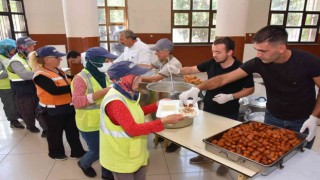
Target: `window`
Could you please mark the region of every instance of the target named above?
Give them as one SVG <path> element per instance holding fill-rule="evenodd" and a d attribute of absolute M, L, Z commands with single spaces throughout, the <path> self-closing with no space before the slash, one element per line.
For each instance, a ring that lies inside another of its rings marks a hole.
<path fill-rule="evenodd" d="M 216 16 L 217 12 L 217 0 L 172 0 L 172 39 L 174 43 L 182 43 L 186 44 L 197 43 L 209 43 L 214 41 L 215 39 Z"/>
<path fill-rule="evenodd" d="M 8 38 L 15 39 L 20 38 L 18 37 L 28 36 L 28 30 L 26 21 L 25 16 L 23 0 L 0 0 L 0 39 Z"/>
<path fill-rule="evenodd" d="M 127 19 L 127 1 L 125 0 L 97 0 L 98 8 L 98 15 L 100 39 L 100 46 L 105 48 L 109 50 L 110 52 L 114 54 L 119 55 L 123 52 L 124 48 L 124 47 L 118 40 L 118 36 L 119 32 L 125 29 L 127 29 L 128 24 Z"/>
<path fill-rule="evenodd" d="M 305 43 L 316 42 L 319 30 L 320 1 L 318 0 L 271 0 L 269 18 L 268 25 L 275 25 L 284 26 L 288 33 L 288 42 L 294 42 Z"/>

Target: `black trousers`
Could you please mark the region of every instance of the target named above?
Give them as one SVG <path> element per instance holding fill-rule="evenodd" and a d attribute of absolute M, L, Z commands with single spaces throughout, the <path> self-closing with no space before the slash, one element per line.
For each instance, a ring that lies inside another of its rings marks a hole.
<path fill-rule="evenodd" d="M 19 117 L 19 116 L 15 102 L 15 98 L 14 93 L 11 89 L 0 89 L 0 97 L 3 104 L 3 108 L 6 116 L 9 121 L 17 120 Z"/>
<path fill-rule="evenodd" d="M 42 113 L 42 114 L 48 126 L 47 135 L 47 139 L 49 151 L 49 157 L 54 158 L 58 157 L 65 156 L 65 152 L 63 144 L 63 131 L 65 131 L 66 137 L 67 140 L 71 148 L 71 156 L 81 156 L 86 153 L 85 152 L 79 138 L 79 132 L 76 126 L 75 119 L 75 113 L 67 114 L 63 115 L 51 116 L 46 112 Z"/>

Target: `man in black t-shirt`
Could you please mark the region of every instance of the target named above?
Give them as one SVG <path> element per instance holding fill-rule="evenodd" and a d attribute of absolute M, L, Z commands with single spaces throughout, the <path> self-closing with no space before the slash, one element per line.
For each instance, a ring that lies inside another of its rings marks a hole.
<path fill-rule="evenodd" d="M 306 52 L 287 49 L 286 43 L 287 43 L 288 34 L 284 28 L 280 26 L 266 26 L 257 32 L 253 37 L 254 47 L 257 51 L 256 57 L 246 62 L 239 68 L 229 73 L 212 78 L 189 90 L 180 95 L 180 100 L 184 101 L 189 97 L 195 98 L 200 90 L 215 89 L 253 73 L 259 73 L 264 80 L 268 102 L 267 103 L 267 109 L 265 115 L 265 123 L 297 131 L 303 132 L 308 134 L 306 140 L 308 141 L 307 148 L 311 148 L 313 143 L 317 128 L 317 121 L 320 116 L 320 101 L 319 94 L 316 98 L 315 85 L 320 89 L 320 58 Z"/>
<path fill-rule="evenodd" d="M 250 95 L 254 92 L 254 84 L 252 75 L 248 76 L 216 89 L 208 90 L 205 95 L 204 100 L 204 110 L 211 113 L 237 120 L 239 113 L 239 98 Z M 223 37 L 215 40 L 212 46 L 212 54 L 213 58 L 196 66 L 186 67 L 179 70 L 175 70 L 174 67 L 170 67 L 174 72 L 182 74 L 182 75 L 199 73 L 202 72 L 206 72 L 209 79 L 216 76 L 230 72 L 240 67 L 242 63 L 238 61 L 232 56 L 234 49 L 235 45 L 232 39 L 228 37 Z M 190 163 L 199 163 L 204 162 L 209 160 L 204 157 L 199 155 L 199 156 L 190 159 Z M 226 173 L 228 169 L 224 166 L 220 166 L 217 172 L 220 176 Z"/>

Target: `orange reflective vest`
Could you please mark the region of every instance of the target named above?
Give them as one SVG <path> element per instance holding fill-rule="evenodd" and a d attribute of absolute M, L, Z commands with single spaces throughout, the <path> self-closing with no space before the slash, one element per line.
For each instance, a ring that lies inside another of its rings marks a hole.
<path fill-rule="evenodd" d="M 72 102 L 71 95 L 70 93 L 63 94 L 59 95 L 53 95 L 49 93 L 36 84 L 37 92 L 37 94 L 39 98 L 39 105 L 43 106 L 44 107 L 54 108 L 55 106 L 69 104 Z M 61 86 L 65 86 L 69 85 L 71 81 L 61 69 L 60 71 L 62 75 L 63 73 L 64 78 L 54 72 L 48 70 L 42 67 L 41 66 L 34 74 L 33 79 L 40 74 L 49 78 L 54 82 L 57 87 Z"/>

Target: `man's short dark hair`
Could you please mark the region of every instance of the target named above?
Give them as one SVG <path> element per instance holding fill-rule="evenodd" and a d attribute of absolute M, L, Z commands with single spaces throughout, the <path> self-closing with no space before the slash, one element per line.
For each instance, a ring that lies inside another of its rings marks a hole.
<path fill-rule="evenodd" d="M 133 31 L 129 30 L 124 30 L 120 32 L 120 34 L 124 34 L 127 39 L 132 38 L 130 39 L 136 40 L 137 36 L 135 35 Z"/>
<path fill-rule="evenodd" d="M 220 44 L 224 44 L 226 47 L 226 51 L 232 50 L 233 52 L 235 48 L 235 44 L 234 42 L 231 38 L 227 37 L 219 37 L 221 38 L 217 38 L 213 43 L 215 45 Z"/>
<path fill-rule="evenodd" d="M 255 43 L 261 43 L 265 42 L 274 43 L 280 43 L 287 44 L 288 34 L 284 27 L 280 26 L 266 26 L 258 31 L 253 37 L 252 41 Z"/>
<path fill-rule="evenodd" d="M 82 56 L 81 55 L 79 52 L 72 50 L 70 51 L 69 51 L 67 55 L 67 59 L 72 58 L 77 58 L 78 56 Z"/>

